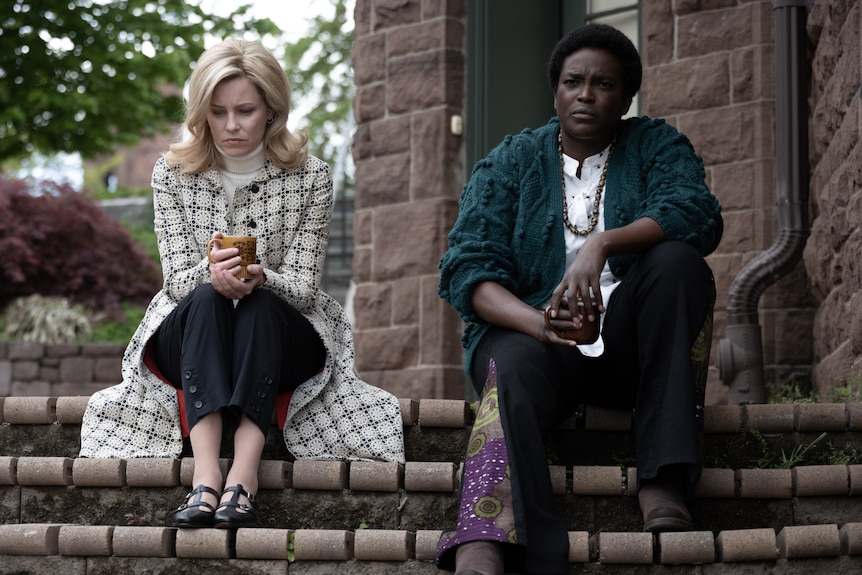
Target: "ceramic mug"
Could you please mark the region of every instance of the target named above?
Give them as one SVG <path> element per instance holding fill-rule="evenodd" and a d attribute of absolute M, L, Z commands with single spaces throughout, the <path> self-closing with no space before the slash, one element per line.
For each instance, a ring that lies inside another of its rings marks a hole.
<path fill-rule="evenodd" d="M 233 247 L 238 249 L 241 260 L 240 265 L 240 273 L 236 276 L 240 279 L 250 279 L 251 277 L 247 269 L 248 265 L 257 263 L 256 252 L 256 237 L 252 236 L 224 236 L 220 239 L 215 238 L 208 241 L 206 250 L 209 261 L 213 263 L 218 263 L 212 257 L 211 252 L 213 243 L 218 242 L 221 249 L 225 249 Z"/>

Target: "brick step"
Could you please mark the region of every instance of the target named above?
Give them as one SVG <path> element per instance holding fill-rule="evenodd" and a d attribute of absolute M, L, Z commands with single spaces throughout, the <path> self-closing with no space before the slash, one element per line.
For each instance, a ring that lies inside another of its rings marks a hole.
<path fill-rule="evenodd" d="M 276 528 L 354 529 L 363 524 L 383 529 L 444 529 L 456 522 L 460 491 L 458 466 L 450 462 L 408 462 L 404 465 L 377 462 L 301 461 L 292 462 L 267 460 L 260 464 L 258 501 L 264 527 Z M 169 525 L 170 511 L 180 503 L 191 487 L 194 459 L 104 459 L 0 456 L 0 524 L 64 522 L 71 518 L 87 524 Z M 757 527 L 778 530 L 786 526 L 825 523 L 850 524 L 862 516 L 862 465 L 836 465 L 828 466 L 799 466 L 792 469 L 705 469 L 692 510 L 697 527 L 714 531 Z M 589 530 L 633 531 L 642 527 L 634 484 L 635 470 L 609 466 L 554 466 L 550 468 L 558 512 L 570 524 Z M 223 459 L 223 473 L 229 466 L 229 460 Z"/>
<path fill-rule="evenodd" d="M 706 406 L 704 421 L 704 466 L 736 469 L 752 467 L 774 467 L 789 463 L 803 447 L 816 442 L 818 447 L 807 452 L 802 462 L 809 464 L 833 463 L 843 458 L 854 464 L 862 455 L 862 403 L 837 404 L 802 403 L 735 406 Z M 80 426 L 88 396 L 69 397 L 0 397 L 0 454 L 10 456 L 43 456 L 76 457 L 80 448 Z M 600 465 L 615 464 L 625 467 L 633 465 L 632 413 L 589 406 L 582 406 L 576 414 L 551 433 L 547 456 L 552 463 L 576 465 Z M 472 417 L 470 406 L 462 400 L 422 399 L 400 399 L 407 461 L 463 461 Z M 272 426 L 264 450 L 264 459 L 293 460 L 284 445 L 280 430 Z M 226 440 L 222 452 L 225 457 L 232 457 L 232 446 Z"/>
<path fill-rule="evenodd" d="M 50 570 L 67 575 L 98 573 L 199 573 L 243 573 L 316 574 L 321 573 L 381 574 L 409 573 L 418 575 L 439 573 L 433 563 L 434 552 L 440 532 L 432 530 L 419 531 L 358 529 L 353 531 L 298 529 L 180 530 L 162 527 L 55 524 L 0 525 L 0 573 L 46 573 Z M 632 532 L 570 532 L 570 572 L 615 573 L 718 574 L 746 572 L 795 573 L 854 573 L 862 570 L 862 522 L 842 525 L 828 524 L 784 528 L 778 532 L 770 529 L 725 530 L 714 536 L 711 532 L 665 533 L 657 536 Z"/>
<path fill-rule="evenodd" d="M 454 400 L 401 400 L 407 452 L 407 464 L 291 460 L 276 429 L 272 428 L 260 471 L 259 504 L 264 528 L 254 530 L 256 545 L 273 545 L 281 554 L 293 535 L 293 562 L 258 551 L 255 560 L 248 559 L 243 534 L 214 530 L 178 531 L 169 527 L 169 514 L 189 490 L 194 464 L 192 457 L 128 460 L 78 458 L 79 433 L 87 397 L 0 398 L 0 573 L 59 573 L 172 572 L 288 573 L 295 574 L 337 573 L 439 573 L 430 561 L 439 532 L 455 523 L 459 499 L 460 467 L 473 414 L 467 403 Z M 854 448 L 862 441 L 862 412 L 859 404 L 766 405 L 706 407 L 705 441 L 722 465 L 705 468 L 693 514 L 698 532 L 657 536 L 640 533 L 641 521 L 633 486 L 634 469 L 625 462 L 633 454 L 630 435 L 632 414 L 586 406 L 554 432 L 549 463 L 560 514 L 573 527 L 584 530 L 572 532 L 572 572 L 619 573 L 732 573 L 741 566 L 769 572 L 862 572 L 862 527 L 856 523 L 862 515 L 862 464 L 798 465 L 790 469 L 759 469 L 743 464 L 767 448 L 787 454 L 827 433 L 830 442 Z M 171 553 L 129 557 L 115 537 L 138 537 L 166 538 Z M 350 549 L 342 559 L 311 559 L 298 550 L 300 541 L 327 541 L 325 549 Z M 42 541 L 38 557 L 25 556 L 28 536 Z M 73 546 L 95 537 L 97 552 Z M 387 549 L 385 558 L 369 555 L 372 545 Z M 221 460 L 226 471 L 231 458 Z"/>

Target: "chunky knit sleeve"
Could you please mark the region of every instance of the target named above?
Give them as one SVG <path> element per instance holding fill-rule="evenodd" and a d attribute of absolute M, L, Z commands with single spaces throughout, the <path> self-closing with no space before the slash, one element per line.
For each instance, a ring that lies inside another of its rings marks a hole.
<path fill-rule="evenodd" d="M 662 120 L 636 120 L 624 122 L 623 137 L 615 152 L 616 162 L 612 161 L 606 198 L 606 224 L 609 228 L 622 226 L 644 217 L 652 218 L 661 226 L 666 239 L 683 241 L 692 245 L 705 257 L 717 248 L 723 232 L 723 223 L 719 202 L 706 186 L 703 162 L 695 152 L 687 137 Z M 635 257 L 611 258 L 611 264 L 616 274 L 623 275 Z"/>
<path fill-rule="evenodd" d="M 457 310 L 465 321 L 471 322 L 477 320 L 471 301 L 473 288 L 482 281 L 494 281 L 514 292 L 515 258 L 511 249 L 515 214 L 513 206 L 517 206 L 518 184 L 515 175 L 517 161 L 514 156 L 509 137 L 504 142 L 476 164 L 471 177 L 462 192 L 459 204 L 459 216 L 448 236 L 449 248 L 440 262 L 441 277 L 438 289 L 439 295 Z"/>

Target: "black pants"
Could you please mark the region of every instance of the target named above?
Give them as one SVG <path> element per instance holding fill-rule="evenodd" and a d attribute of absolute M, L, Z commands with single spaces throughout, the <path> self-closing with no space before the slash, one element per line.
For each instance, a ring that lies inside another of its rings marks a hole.
<path fill-rule="evenodd" d="M 491 358 L 496 362 L 499 405 L 510 460 L 514 510 L 519 544 L 525 545 L 525 566 L 532 573 L 567 573 L 567 526 L 556 516 L 544 441 L 551 429 L 571 415 L 580 403 L 635 409 L 635 433 L 638 480 L 655 478 L 660 467 L 678 463 L 689 466 L 692 486 L 699 472 L 699 428 L 696 418 L 696 393 L 691 358 L 691 348 L 713 308 L 715 290 L 712 272 L 698 252 L 685 243 L 668 241 L 656 245 L 638 259 L 611 296 L 602 332 L 605 345 L 604 355 L 592 359 L 569 347 L 545 344 L 526 334 L 497 328 L 490 331 L 482 340 L 475 355 L 472 373 L 474 386 L 481 395 Z"/>
<path fill-rule="evenodd" d="M 199 419 L 215 411 L 222 410 L 227 428 L 236 427 L 243 413 L 256 423 L 265 435 L 270 425 L 277 395 L 293 390 L 317 372 L 324 364 L 326 352 L 321 340 L 311 325 L 300 313 L 269 290 L 257 289 L 236 303 L 217 293 L 210 284 L 202 284 L 180 302 L 166 318 L 150 343 L 154 348 L 156 363 L 163 376 L 184 392 L 189 429 L 193 428 Z"/>

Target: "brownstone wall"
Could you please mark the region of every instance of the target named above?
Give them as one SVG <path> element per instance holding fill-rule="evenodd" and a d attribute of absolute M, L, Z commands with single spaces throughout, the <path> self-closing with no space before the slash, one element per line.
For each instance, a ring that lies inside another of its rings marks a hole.
<path fill-rule="evenodd" d="M 104 388 L 121 382 L 121 363 L 125 346 L 110 344 L 90 344 L 86 345 L 68 344 L 44 344 L 21 342 L 0 342 L 0 396 L 43 396 L 47 397 L 89 395 Z"/>
<path fill-rule="evenodd" d="M 645 71 L 641 112 L 654 117 L 663 117 L 687 134 L 706 164 L 708 183 L 722 205 L 726 231 L 718 250 L 708 260 L 716 276 L 718 296 L 715 309 L 714 344 L 723 337 L 727 296 L 731 283 L 746 262 L 772 244 L 777 227 L 776 216 L 774 130 L 774 53 L 772 1 L 742 2 L 717 0 L 710 2 L 643 2 L 643 56 Z M 788 286 L 805 286 L 801 264 L 792 274 L 767 290 L 761 298 L 759 307 L 767 378 L 781 377 L 780 370 L 810 363 L 812 311 L 806 297 L 807 290 L 788 290 Z M 719 382 L 717 371 L 713 367 L 708 385 L 708 403 L 724 403 L 727 388 Z M 789 349 L 780 334 L 791 331 L 797 334 Z M 787 293 L 787 299 L 775 295 Z"/>
<path fill-rule="evenodd" d="M 808 29 L 812 52 L 811 126 L 809 153 L 812 167 L 811 196 L 812 232 L 804 254 L 812 295 L 819 305 L 814 321 L 814 386 L 822 394 L 834 386 L 862 382 L 862 269 L 862 92 L 859 87 L 862 83 L 862 8 L 859 1 L 821 1 L 815 3 L 808 20 Z"/>
<path fill-rule="evenodd" d="M 354 227 L 355 332 L 357 369 L 365 379 L 402 397 L 454 397 L 463 395 L 464 383 L 461 366 L 460 319 L 436 294 L 439 258 L 445 250 L 447 233 L 457 214 L 457 197 L 465 179 L 464 140 L 450 130 L 451 117 L 464 114 L 465 0 L 357 0 L 355 11 L 355 46 L 353 56 L 357 93 L 354 105 L 357 127 L 352 149 L 356 166 L 356 209 Z"/>

